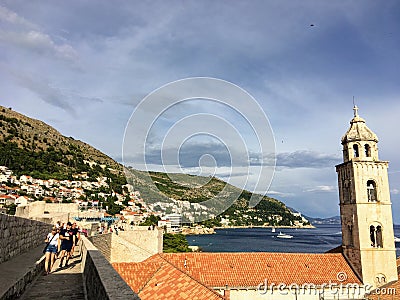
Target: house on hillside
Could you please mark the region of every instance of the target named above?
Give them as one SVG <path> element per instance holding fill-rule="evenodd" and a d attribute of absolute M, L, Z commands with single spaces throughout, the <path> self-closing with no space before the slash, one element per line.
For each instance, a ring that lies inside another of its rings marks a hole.
<path fill-rule="evenodd" d="M 29 198 L 28 198 L 24 196 L 22 196 L 18 197 L 15 201 L 15 203 L 18 207 L 19 206 L 27 205 L 29 201 Z"/>
<path fill-rule="evenodd" d="M 13 195 L 1 194 L 0 197 L 0 207 L 7 205 L 14 204 L 15 204 L 15 202 L 17 197 Z"/>

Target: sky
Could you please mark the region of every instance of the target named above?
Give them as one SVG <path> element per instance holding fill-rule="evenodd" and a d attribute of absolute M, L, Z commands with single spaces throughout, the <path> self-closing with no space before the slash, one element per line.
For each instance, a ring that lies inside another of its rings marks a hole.
<path fill-rule="evenodd" d="M 337 180 L 334 166 L 342 161 L 340 139 L 348 128 L 352 117 L 353 97 L 359 108 L 359 113 L 379 138 L 380 159 L 390 161 L 389 177 L 394 220 L 400 224 L 400 160 L 398 156 L 400 101 L 400 4 L 397 0 L 377 1 L 104 1 L 40 1 L 0 0 L 0 104 L 49 124 L 65 135 L 87 142 L 120 162 L 142 168 L 216 176 L 247 189 L 272 196 L 309 216 L 327 217 L 339 214 Z M 206 85 L 180 86 L 184 78 L 213 78 L 226 93 L 212 86 L 208 90 Z M 276 158 L 275 173 L 271 168 L 271 154 Z M 229 94 L 235 91 L 244 93 L 242 98 Z"/>

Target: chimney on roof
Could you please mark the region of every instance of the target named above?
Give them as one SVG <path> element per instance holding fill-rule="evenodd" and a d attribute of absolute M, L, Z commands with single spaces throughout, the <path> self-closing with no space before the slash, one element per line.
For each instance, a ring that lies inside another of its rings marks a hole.
<path fill-rule="evenodd" d="M 184 267 L 186 270 L 187 266 L 187 259 L 185 257 L 184 263 Z"/>

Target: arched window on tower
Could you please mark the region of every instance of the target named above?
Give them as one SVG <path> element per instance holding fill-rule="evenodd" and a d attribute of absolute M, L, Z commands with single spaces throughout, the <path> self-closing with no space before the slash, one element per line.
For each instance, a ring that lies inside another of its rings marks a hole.
<path fill-rule="evenodd" d="M 367 182 L 367 186 L 368 202 L 374 202 L 378 201 L 377 198 L 377 194 L 376 185 L 374 181 L 372 180 L 368 180 Z"/>
<path fill-rule="evenodd" d="M 365 144 L 364 148 L 365 152 L 365 156 L 368 157 L 372 156 L 371 155 L 371 149 L 369 145 L 370 144 Z"/>
<path fill-rule="evenodd" d="M 357 144 L 355 144 L 354 143 L 353 148 L 354 157 L 359 157 L 359 149 Z"/>
<path fill-rule="evenodd" d="M 371 225 L 370 228 L 370 235 L 371 245 L 372 247 L 376 247 L 376 239 L 375 230 L 375 226 Z"/>
<path fill-rule="evenodd" d="M 383 247 L 382 232 L 382 227 L 379 225 L 376 226 L 372 225 L 370 227 L 370 235 L 371 245 L 372 247 L 381 248 Z"/>
<path fill-rule="evenodd" d="M 376 229 L 376 244 L 378 248 L 382 248 L 383 247 L 382 234 L 382 230 L 381 226 L 377 226 Z"/>

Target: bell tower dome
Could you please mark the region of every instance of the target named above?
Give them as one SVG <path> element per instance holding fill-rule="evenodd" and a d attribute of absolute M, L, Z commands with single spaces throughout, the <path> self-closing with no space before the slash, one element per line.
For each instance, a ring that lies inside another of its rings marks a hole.
<path fill-rule="evenodd" d="M 350 127 L 341 140 L 343 148 L 343 163 L 336 166 L 336 171 L 338 175 L 338 180 L 342 234 L 342 243 L 343 253 L 355 271 L 365 284 L 376 287 L 398 279 L 397 271 L 391 206 L 388 177 L 388 162 L 379 160 L 376 134 L 367 127 L 365 120 L 358 115 L 358 107 L 354 106 L 354 116 L 350 123 Z"/>
<path fill-rule="evenodd" d="M 354 116 L 350 123 L 350 127 L 344 136 L 343 136 L 341 141 L 343 146 L 343 156 L 344 162 L 351 161 L 349 160 L 359 161 L 363 160 L 368 161 L 373 161 L 378 160 L 378 151 L 377 147 L 378 139 L 375 133 L 372 132 L 366 125 L 365 120 L 358 115 L 358 107 L 354 105 Z"/>

